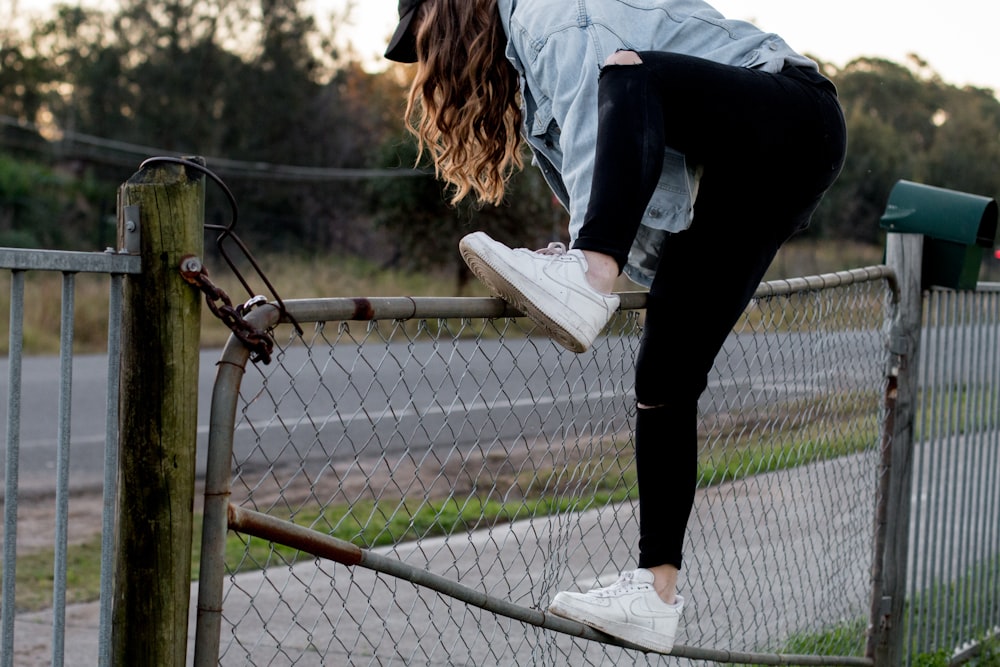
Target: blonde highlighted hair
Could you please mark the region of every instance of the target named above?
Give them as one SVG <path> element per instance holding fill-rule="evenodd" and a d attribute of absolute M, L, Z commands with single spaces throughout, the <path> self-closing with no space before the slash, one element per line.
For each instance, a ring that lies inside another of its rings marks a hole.
<path fill-rule="evenodd" d="M 421 156 L 426 151 L 432 157 L 438 177 L 453 185 L 455 189 L 451 202 L 455 204 L 471 193 L 481 202 L 498 204 L 502 201 L 506 184 L 513 172 L 523 166 L 520 154 L 522 116 L 518 96 L 518 75 L 504 55 L 506 40 L 495 0 L 428 0 L 421 6 L 416 35 L 417 69 L 409 94 L 405 118 L 409 129 L 417 139 Z"/>

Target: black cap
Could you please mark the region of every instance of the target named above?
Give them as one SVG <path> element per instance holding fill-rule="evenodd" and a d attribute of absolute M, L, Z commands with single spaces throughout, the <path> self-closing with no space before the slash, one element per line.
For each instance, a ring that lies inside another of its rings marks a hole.
<path fill-rule="evenodd" d="M 405 63 L 413 63 L 418 60 L 416 52 L 416 37 L 411 27 L 417 14 L 417 10 L 424 0 L 399 0 L 398 11 L 400 20 L 385 53 L 386 58 L 395 61 Z"/>

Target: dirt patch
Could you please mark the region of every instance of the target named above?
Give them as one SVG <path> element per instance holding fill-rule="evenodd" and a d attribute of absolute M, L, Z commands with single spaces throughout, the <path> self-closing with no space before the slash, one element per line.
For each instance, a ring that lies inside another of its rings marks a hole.
<path fill-rule="evenodd" d="M 440 459 L 432 452 L 420 452 L 419 459 L 411 453 L 393 457 L 382 457 L 315 466 L 299 464 L 278 465 L 257 469 L 243 468 L 232 486 L 232 503 L 245 504 L 265 512 L 275 508 L 278 514 L 307 505 L 349 505 L 362 500 L 394 500 L 407 498 L 428 501 L 486 495 L 509 502 L 540 494 L 555 495 L 568 493 L 582 484 L 594 483 L 605 474 L 619 474 L 632 455 L 630 446 L 624 451 L 616 438 L 569 441 L 535 448 L 521 442 L 486 451 L 474 448 L 461 452 L 451 450 Z"/>
<path fill-rule="evenodd" d="M 39 496 L 19 501 L 17 521 L 17 547 L 16 552 L 18 556 L 52 549 L 55 542 L 56 518 L 56 502 L 54 496 Z M 67 538 L 69 544 L 78 544 L 86 542 L 102 532 L 103 496 L 98 492 L 74 493 L 68 504 Z M 0 535 L 4 531 L 0 525 Z M 0 502 L 0 508 L 5 507 Z"/>
<path fill-rule="evenodd" d="M 580 441 L 567 446 L 531 448 L 525 445 L 512 445 L 500 452 L 471 450 L 441 461 L 425 458 L 418 459 L 406 454 L 393 458 L 360 459 L 334 465 L 328 464 L 312 469 L 305 466 L 277 466 L 262 470 L 242 470 L 232 487 L 233 502 L 240 503 L 252 498 L 253 506 L 264 509 L 277 506 L 294 507 L 306 504 L 348 503 L 362 499 L 416 497 L 426 500 L 465 496 L 491 489 L 502 490 L 506 500 L 522 498 L 532 489 L 536 494 L 540 483 L 549 494 L 567 490 L 558 487 L 573 483 L 574 475 L 562 475 L 585 461 L 605 458 L 614 459 L 618 452 L 613 440 L 585 442 Z M 54 495 L 40 495 L 21 499 L 18 508 L 17 555 L 24 555 L 54 549 L 56 524 L 56 504 Z M 68 544 L 86 543 L 102 532 L 103 497 L 99 491 L 74 492 L 69 503 Z M 194 511 L 201 512 L 203 485 L 198 483 L 195 490 Z"/>

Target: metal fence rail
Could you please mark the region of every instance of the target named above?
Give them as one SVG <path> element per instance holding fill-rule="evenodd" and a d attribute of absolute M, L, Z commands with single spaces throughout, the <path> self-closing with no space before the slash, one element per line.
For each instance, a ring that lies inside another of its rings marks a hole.
<path fill-rule="evenodd" d="M 247 351 L 232 341 L 223 355 L 213 401 L 199 593 L 196 664 L 658 664 L 681 661 L 551 632 L 375 569 L 351 568 L 292 549 L 251 533 L 249 516 L 283 520 L 347 542 L 380 562 L 398 563 L 400 571 L 423 572 L 530 613 L 544 608 L 557 590 L 591 586 L 635 565 L 633 549 L 637 534 L 631 428 L 634 411 L 631 377 L 644 297 L 634 293 L 591 353 L 573 356 L 532 331 L 529 324 L 494 299 L 335 299 L 285 302 L 298 323 L 316 323 L 300 338 L 282 327 L 274 363 L 247 367 Z M 813 664 L 864 664 L 882 403 L 885 384 L 886 336 L 893 301 L 888 268 L 875 268 L 763 285 L 720 355 L 700 407 L 700 492 L 689 528 L 683 591 L 690 601 L 678 639 L 678 653 L 691 658 L 781 662 L 796 654 Z M 245 534 L 227 534 L 229 502 Z M 274 312 L 266 306 L 252 314 L 264 322 Z"/>
<path fill-rule="evenodd" d="M 79 273 L 110 274 L 108 341 L 108 382 L 105 450 L 101 580 L 101 617 L 99 651 L 101 664 L 110 664 L 109 651 L 113 552 L 114 499 L 117 486 L 118 379 L 123 275 L 140 272 L 140 257 L 109 252 L 90 253 L 0 248 L 0 268 L 11 272 L 11 303 L 9 324 L 8 397 L 4 465 L 2 603 L 0 654 L 3 667 L 13 666 L 16 652 L 15 639 L 18 493 L 19 489 L 21 414 L 21 380 L 24 333 L 25 279 L 27 271 L 57 271 L 63 273 L 60 345 L 60 386 L 57 405 L 58 435 L 58 452 L 56 460 L 56 529 L 53 538 L 55 561 L 53 576 L 53 629 L 51 665 L 62 666 L 65 655 L 67 544 L 69 513 L 70 427 L 75 309 L 75 276 Z"/>
<path fill-rule="evenodd" d="M 981 286 L 977 292 L 930 291 L 926 293 L 920 380 L 921 393 L 917 423 L 918 436 L 914 454 L 914 498 L 909 571 L 908 655 L 943 651 L 950 656 L 1000 631 L 1000 286 Z"/>

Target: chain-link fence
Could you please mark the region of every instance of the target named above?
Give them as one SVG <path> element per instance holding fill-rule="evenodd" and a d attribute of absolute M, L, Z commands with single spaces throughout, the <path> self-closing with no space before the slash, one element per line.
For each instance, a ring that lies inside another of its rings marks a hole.
<path fill-rule="evenodd" d="M 491 610 L 495 600 L 537 616 L 559 589 L 587 589 L 635 566 L 636 490 L 631 425 L 636 411 L 631 382 L 645 296 L 632 293 L 593 350 L 579 356 L 564 351 L 492 299 L 338 299 L 285 302 L 306 334 L 279 325 L 274 362 L 249 366 L 236 341 L 226 350 L 216 388 L 209 459 L 225 466 L 224 481 L 207 481 L 206 523 L 220 524 L 208 505 L 226 502 L 336 538 L 414 575 L 401 577 L 323 559 L 259 538 L 231 532 L 226 539 L 224 584 L 222 567 L 203 555 L 198 646 L 221 630 L 220 664 L 482 665 L 493 664 L 565 665 L 662 664 L 682 661 L 551 631 Z M 689 599 L 674 650 L 683 656 L 724 658 L 729 652 L 863 657 L 868 617 L 888 324 L 893 306 L 885 267 L 763 285 L 719 356 L 700 404 L 700 486 L 688 532 L 681 591 Z M 418 583 L 422 576 L 453 582 L 469 593 L 463 600 Z M 223 550 L 209 539 L 203 549 Z"/>

